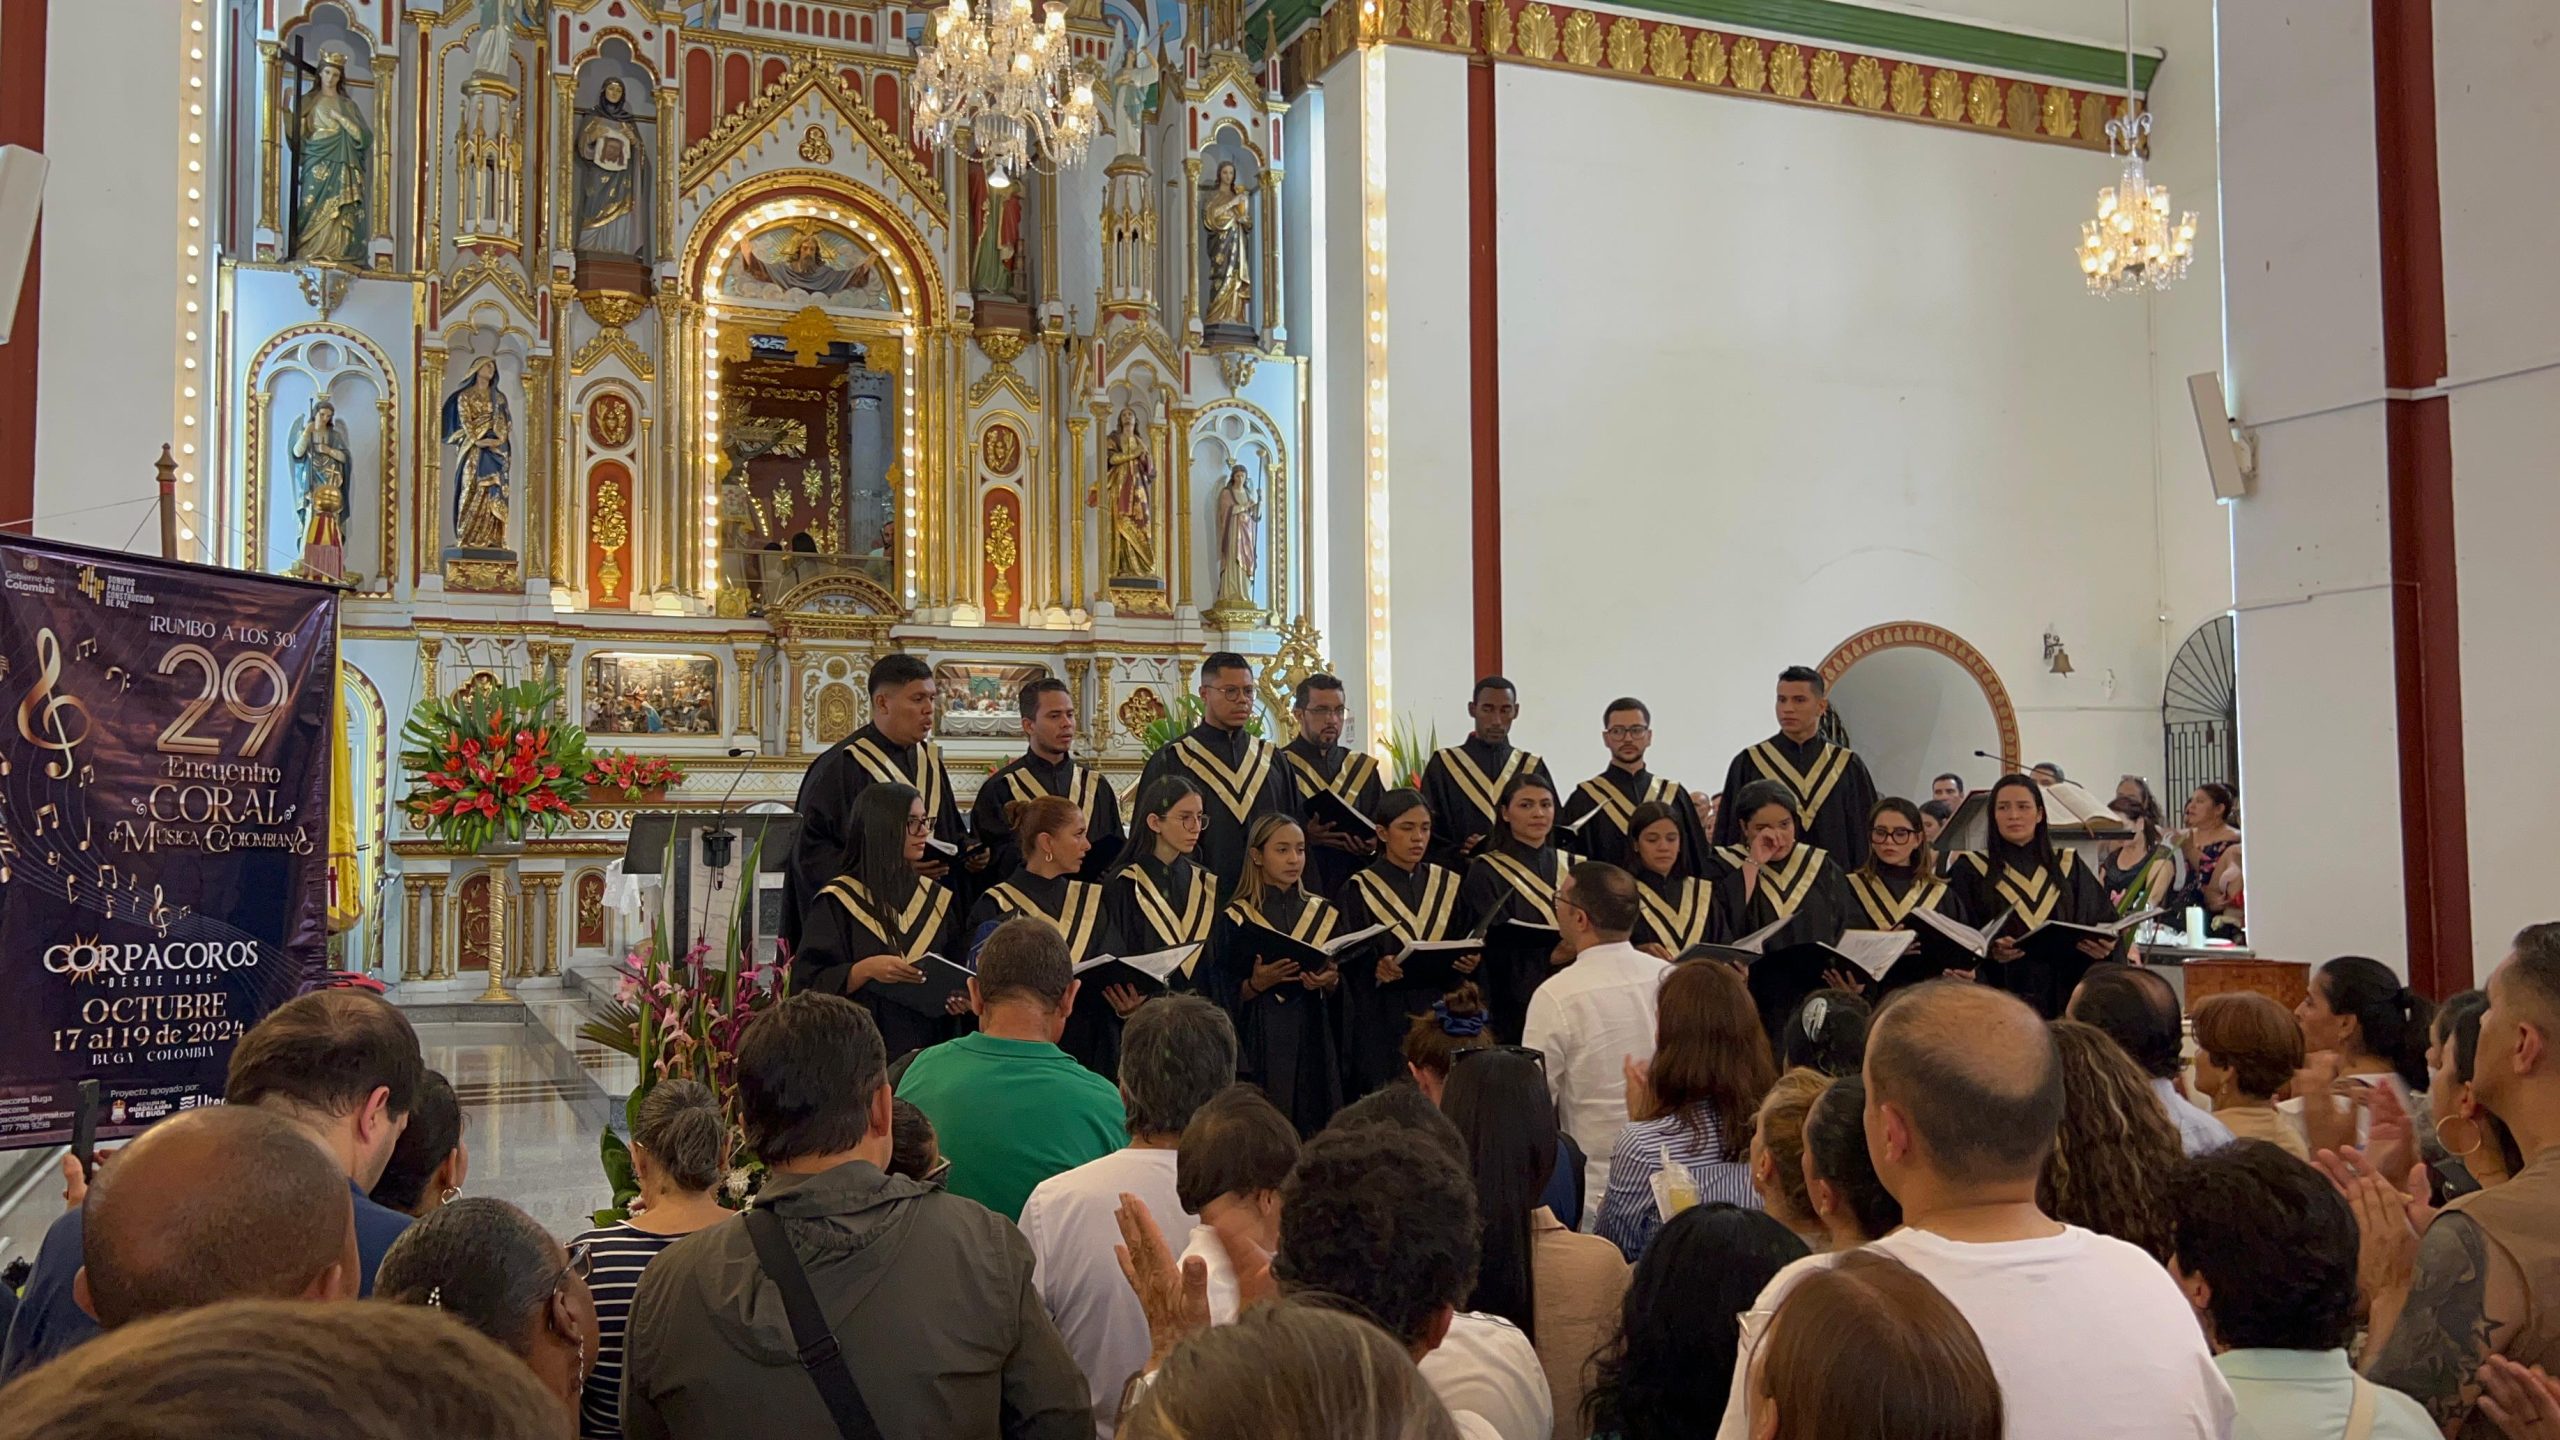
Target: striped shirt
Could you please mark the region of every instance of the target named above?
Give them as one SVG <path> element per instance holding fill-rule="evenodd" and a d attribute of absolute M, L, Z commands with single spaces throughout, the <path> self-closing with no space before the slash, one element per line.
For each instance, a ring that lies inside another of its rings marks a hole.
<path fill-rule="evenodd" d="M 1701 1101 L 1669 1115 L 1628 1125 L 1619 1133 L 1610 1163 L 1608 1185 L 1595 1233 L 1616 1243 L 1629 1262 L 1637 1262 L 1662 1224 L 1650 1182 L 1665 1158 L 1686 1168 L 1696 1184 L 1701 1204 L 1725 1203 L 1756 1210 L 1763 1206 L 1750 1177 L 1747 1152 L 1729 1152 L 1712 1105 Z"/>
<path fill-rule="evenodd" d="M 681 1234 L 657 1234 L 637 1229 L 626 1221 L 584 1232 L 570 1243 L 590 1246 L 590 1281 L 598 1332 L 597 1359 L 582 1391 L 579 1433 L 583 1440 L 622 1440 L 621 1405 L 625 1334 L 632 1302 L 643 1271 L 659 1254 L 685 1236 Z"/>

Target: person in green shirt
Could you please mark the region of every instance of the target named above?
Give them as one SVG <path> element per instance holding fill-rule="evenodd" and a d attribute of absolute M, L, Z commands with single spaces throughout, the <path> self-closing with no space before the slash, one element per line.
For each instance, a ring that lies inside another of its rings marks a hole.
<path fill-rule="evenodd" d="M 916 1105 L 932 1122 L 950 1166 L 946 1189 L 1016 1221 L 1030 1193 L 1041 1181 L 1121 1149 L 1128 1143 L 1124 1105 L 1116 1087 L 1066 1054 L 1057 1044 L 1079 988 L 1064 938 L 1045 920 L 1022 915 L 1003 923 L 986 939 L 970 989 L 971 1008 L 979 1019 L 976 1032 L 922 1051 L 913 1060 L 895 1093 Z"/>

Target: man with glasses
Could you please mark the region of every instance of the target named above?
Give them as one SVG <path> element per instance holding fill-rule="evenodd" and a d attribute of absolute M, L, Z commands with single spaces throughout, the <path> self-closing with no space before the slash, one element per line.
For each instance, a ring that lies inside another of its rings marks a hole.
<path fill-rule="evenodd" d="M 1341 744 L 1349 724 L 1346 689 L 1335 676 L 1319 673 L 1302 680 L 1295 690 L 1292 714 L 1298 734 L 1281 752 L 1298 790 L 1313 862 L 1307 880 L 1309 890 L 1329 899 L 1335 898 L 1378 849 L 1374 832 L 1360 832 L 1332 824 L 1312 804 L 1317 792 L 1328 792 L 1360 814 L 1374 817 L 1384 791 L 1374 756 L 1352 752 Z"/>
<path fill-rule="evenodd" d="M 1605 707 L 1603 737 L 1611 761 L 1601 774 L 1579 785 L 1557 818 L 1564 847 L 1580 855 L 1632 870 L 1629 822 L 1637 806 L 1650 802 L 1668 806 L 1680 831 L 1681 855 L 1673 875 L 1712 879 L 1715 873 L 1705 835 L 1683 785 L 1648 771 L 1645 761 L 1653 738 L 1649 708 L 1637 697 L 1620 697 Z"/>
<path fill-rule="evenodd" d="M 1010 876 L 1022 860 L 1005 813 L 1013 802 L 1051 794 L 1071 800 L 1085 817 L 1090 848 L 1076 878 L 1098 882 L 1123 849 L 1124 834 L 1116 790 L 1096 771 L 1076 763 L 1071 754 L 1079 730 L 1075 701 L 1065 682 L 1049 676 L 1027 684 L 1019 694 L 1019 709 L 1028 747 L 1025 753 L 992 773 L 976 794 L 971 816 L 972 835 L 991 850 L 988 874 Z"/>
<path fill-rule="evenodd" d="M 894 781 L 910 785 L 922 795 L 932 836 L 943 848 L 929 848 L 915 867 L 918 874 L 940 880 L 950 878 L 950 857 L 961 853 L 968 835 L 939 747 L 930 740 L 937 719 L 937 685 L 924 659 L 898 652 L 878 659 L 869 675 L 871 721 L 830 747 L 809 765 L 793 809 L 802 819 L 786 877 L 782 939 L 796 950 L 801 942 L 803 917 L 825 887 L 846 871 L 854 832 L 853 807 L 860 794 L 875 782 Z M 971 849 L 964 867 L 974 876 L 987 870 L 987 851 Z M 955 884 L 955 904 L 964 909 L 976 894 L 974 884 Z"/>
<path fill-rule="evenodd" d="M 1762 778 L 1785 786 L 1793 796 L 1804 839 L 1830 856 L 1844 871 L 1864 864 L 1868 850 L 1867 824 L 1878 795 L 1862 758 L 1821 735 L 1821 723 L 1828 714 L 1827 684 L 1818 670 L 1799 665 L 1787 667 L 1778 677 L 1775 705 L 1778 733 L 1736 755 L 1729 767 L 1713 838 L 1718 846 L 1740 845 L 1745 818 L 1735 800 L 1744 786 Z"/>
<path fill-rule="evenodd" d="M 1205 795 L 1206 826 L 1195 858 L 1217 879 L 1221 901 L 1233 894 L 1246 861 L 1246 837 L 1254 821 L 1266 814 L 1300 815 L 1295 787 L 1279 770 L 1276 748 L 1247 732 L 1254 712 L 1253 671 L 1242 655 L 1217 651 L 1205 657 L 1201 670 L 1202 723 L 1149 757 L 1138 788 L 1140 795 L 1162 775 L 1179 775 L 1200 787 Z"/>
<path fill-rule="evenodd" d="M 1434 820 L 1429 860 L 1462 875 L 1494 827 L 1500 797 L 1513 778 L 1522 774 L 1534 775 L 1555 788 L 1544 761 L 1532 753 L 1513 747 L 1508 736 L 1521 709 L 1514 684 L 1500 675 L 1489 675 L 1476 680 L 1467 709 L 1473 729 L 1461 744 L 1437 750 L 1426 765 L 1419 785 Z"/>
<path fill-rule="evenodd" d="M 1634 877 L 1616 865 L 1587 861 L 1574 865 L 1555 897 L 1554 908 L 1563 946 L 1574 958 L 1532 994 L 1524 1026 L 1523 1046 L 1542 1054 L 1562 1127 L 1586 1155 L 1584 1193 L 1592 1198 L 1607 1195 L 1610 1158 L 1620 1131 L 1627 1125 L 1626 1074 L 1631 1065 L 1648 1062 L 1654 1050 L 1658 990 L 1670 967 L 1630 944 L 1640 902 Z M 1596 1222 L 1599 1205 L 1586 1206 L 1585 1221 Z"/>

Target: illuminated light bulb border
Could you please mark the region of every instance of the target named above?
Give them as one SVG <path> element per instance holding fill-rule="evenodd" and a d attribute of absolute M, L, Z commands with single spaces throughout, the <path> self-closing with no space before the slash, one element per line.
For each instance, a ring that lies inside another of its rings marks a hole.
<path fill-rule="evenodd" d="M 177 278 L 173 352 L 180 362 L 172 387 L 172 432 L 179 468 L 181 558 L 204 559 L 210 546 L 198 534 L 197 490 L 208 429 L 202 418 L 213 409 L 196 377 L 204 371 L 206 278 L 211 268 L 205 262 L 207 148 L 205 106 L 210 70 L 206 57 L 212 43 L 206 0 L 185 0 L 186 26 L 178 45 L 182 103 L 177 132 L 176 192 L 180 221 L 173 243 L 174 272 Z"/>
<path fill-rule="evenodd" d="M 1389 565 L 1390 505 L 1388 487 L 1388 413 L 1386 148 L 1384 86 L 1385 46 L 1373 43 L 1364 48 L 1361 99 L 1363 282 L 1363 468 L 1368 602 L 1365 629 L 1372 744 L 1384 747 L 1391 741 L 1394 713 L 1392 709 Z"/>

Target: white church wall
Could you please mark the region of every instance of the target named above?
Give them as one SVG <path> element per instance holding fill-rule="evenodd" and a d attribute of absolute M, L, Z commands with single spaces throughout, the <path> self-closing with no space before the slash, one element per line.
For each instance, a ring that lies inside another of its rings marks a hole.
<path fill-rule="evenodd" d="M 1307 337 L 1319 323 L 1328 339 L 1328 356 L 1311 375 L 1331 420 L 1315 439 L 1320 485 L 1329 493 L 1324 532 L 1329 560 L 1323 583 L 1331 620 L 1324 628 L 1326 652 L 1346 686 L 1348 703 L 1365 725 L 1378 722 L 1368 682 L 1369 569 L 1366 560 L 1367 513 L 1364 496 L 1363 242 L 1360 226 L 1362 194 L 1363 59 L 1356 50 L 1329 69 L 1317 85 L 1324 97 L 1322 125 L 1310 128 L 1309 143 L 1321 148 L 1323 164 L 1293 167 L 1288 184 L 1293 210 L 1312 215 L 1318 203 L 1298 198 L 1321 188 L 1323 211 L 1332 221 L 1316 234 L 1324 256 L 1324 274 L 1292 289 L 1309 312 Z"/>
<path fill-rule="evenodd" d="M 1831 694 L 1834 711 L 1848 729 L 1852 745 L 1870 769 L 1880 794 L 1926 800 L 1934 775 L 1952 770 L 1977 787 L 1989 783 L 1988 763 L 1974 757 L 1975 750 L 1997 751 L 2001 735 L 1993 709 L 1973 676 L 1951 657 L 1925 648 L 1905 647 L 1879 651 L 1858 661 L 1838 682 Z M 1710 784 L 1719 777 L 1701 771 L 1689 784 Z"/>

